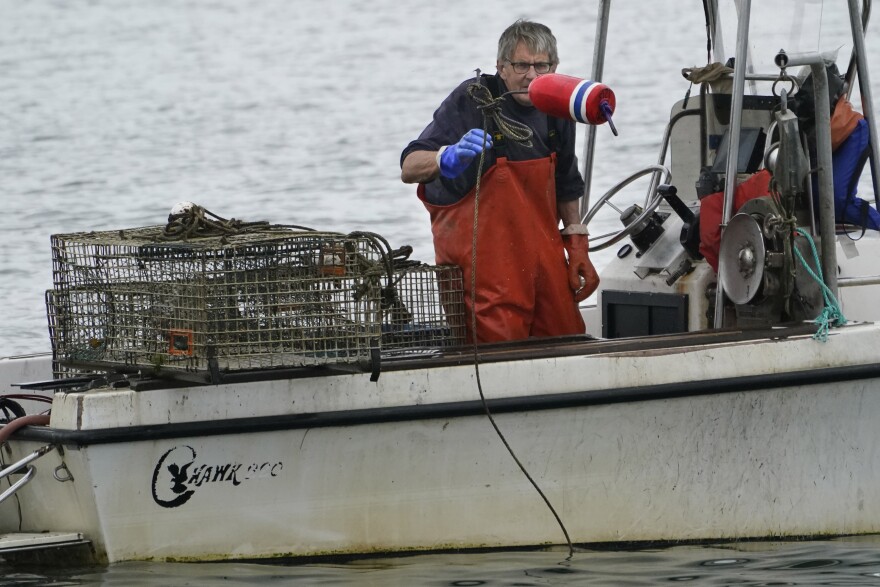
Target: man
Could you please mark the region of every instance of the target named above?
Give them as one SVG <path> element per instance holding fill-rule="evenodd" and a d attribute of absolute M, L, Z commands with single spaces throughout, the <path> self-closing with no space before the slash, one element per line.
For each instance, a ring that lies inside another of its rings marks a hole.
<path fill-rule="evenodd" d="M 534 109 L 526 91 L 530 83 L 540 75 L 555 71 L 558 64 L 556 40 L 548 27 L 521 19 L 506 29 L 498 41 L 497 74 L 465 81 L 446 98 L 418 139 L 410 143 L 401 155 L 402 181 L 419 184 L 417 193 L 430 213 L 437 263 L 461 266 L 464 276 L 466 306 L 477 314 L 477 333 L 468 332 L 469 339 L 484 342 L 584 333 L 585 329 L 577 304 L 595 291 L 600 280 L 588 256 L 588 233 L 580 218 L 578 201 L 585 187 L 576 165 L 574 122 L 549 117 Z M 490 118 L 488 135 L 481 130 L 487 124 L 475 98 L 483 85 L 495 97 L 506 94 L 500 103 L 502 120 Z M 476 300 L 470 300 L 473 230 L 477 229 L 476 263 Z M 522 142 L 503 135 L 510 123 L 532 132 L 531 139 Z M 474 214 L 477 199 L 477 220 L 475 229 Z"/>
<path fill-rule="evenodd" d="M 840 73 L 836 63 L 826 61 L 827 88 L 831 109 L 832 172 L 835 215 L 836 222 L 853 224 L 867 229 L 880 230 L 880 214 L 866 201 L 856 196 L 860 177 L 871 151 L 868 125 L 862 114 L 856 111 L 848 98 L 848 86 L 845 76 Z M 809 74 L 790 101 L 792 110 L 799 118 L 800 128 L 806 132 L 809 140 L 811 165 L 815 166 L 817 158 L 816 152 L 816 101 L 813 75 Z M 812 180 L 814 207 L 817 212 L 819 198 L 818 175 L 813 173 Z"/>
<path fill-rule="evenodd" d="M 847 97 L 844 87 L 833 109 L 830 121 L 832 148 L 832 173 L 835 208 L 835 217 L 838 222 L 847 222 L 867 229 L 880 230 L 880 214 L 866 201 L 856 195 L 859 181 L 864 166 L 870 155 L 870 141 L 868 124 L 863 115 L 855 110 Z M 814 175 L 813 184 L 814 202 L 818 195 L 818 178 Z"/>

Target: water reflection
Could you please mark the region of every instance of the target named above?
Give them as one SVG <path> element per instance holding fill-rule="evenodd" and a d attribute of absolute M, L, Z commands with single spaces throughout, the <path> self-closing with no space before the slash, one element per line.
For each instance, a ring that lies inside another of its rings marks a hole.
<path fill-rule="evenodd" d="M 743 564 L 748 563 L 750 559 L 720 559 L 716 560 L 709 560 L 699 563 L 703 566 L 719 566 L 723 565 L 725 566 Z"/>
<path fill-rule="evenodd" d="M 821 559 L 817 560 L 812 560 L 799 562 L 774 568 L 785 569 L 811 569 L 828 567 L 843 564 L 838 560 L 824 560 Z"/>
<path fill-rule="evenodd" d="M 565 549 L 457 554 L 441 554 L 359 559 L 344 563 L 285 564 L 215 563 L 196 564 L 135 562 L 88 569 L 69 568 L 51 571 L 0 567 L 0 585 L 100 585 L 112 587 L 126 585 L 186 585 L 190 586 L 303 584 L 335 586 L 350 585 L 383 586 L 469 587 L 485 585 L 518 587 L 554 585 L 577 586 L 608 585 L 635 587 L 668 583 L 697 583 L 701 585 L 742 585 L 752 587 L 778 585 L 877 585 L 880 580 L 880 536 L 811 542 L 754 542 L 700 546 L 696 545 L 638 550 L 579 550 L 570 559 Z M 738 550 L 749 556 L 729 556 Z"/>

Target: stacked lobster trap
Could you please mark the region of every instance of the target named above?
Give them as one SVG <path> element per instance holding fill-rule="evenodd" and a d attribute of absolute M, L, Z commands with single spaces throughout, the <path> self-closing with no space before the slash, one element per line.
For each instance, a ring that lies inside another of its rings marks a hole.
<path fill-rule="evenodd" d="M 404 354 L 409 350 L 459 345 L 465 343 L 465 314 L 463 300 L 463 281 L 461 269 L 456 266 L 436 266 L 417 264 L 395 268 L 392 273 L 392 281 L 383 291 L 383 317 L 381 327 L 381 349 L 389 354 Z"/>
<path fill-rule="evenodd" d="M 213 380 L 221 372 L 342 364 L 370 370 L 382 351 L 455 345 L 464 343 L 463 291 L 459 269 L 408 262 L 401 267 L 370 233 L 336 234 L 259 224 L 254 228 L 217 235 L 192 235 L 184 240 L 168 240 L 167 225 L 112 231 L 52 235 L 53 287 L 46 296 L 51 341 L 56 364 L 72 369 L 151 370 L 168 374 L 207 373 Z"/>

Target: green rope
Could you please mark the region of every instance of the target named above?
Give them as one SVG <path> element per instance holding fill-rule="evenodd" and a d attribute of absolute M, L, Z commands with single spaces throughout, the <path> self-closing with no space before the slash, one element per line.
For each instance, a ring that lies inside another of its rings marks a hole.
<path fill-rule="evenodd" d="M 793 247 L 795 254 L 810 275 L 822 288 L 824 308 L 814 321 L 819 327 L 813 338 L 822 342 L 827 341 L 828 333 L 831 327 L 845 325 L 848 321 L 843 314 L 838 301 L 831 290 L 825 284 L 817 251 L 814 242 L 807 232 L 799 228 L 795 232 L 806 238 L 810 246 L 817 269 L 817 273 L 813 271 L 801 254 L 797 247 Z"/>

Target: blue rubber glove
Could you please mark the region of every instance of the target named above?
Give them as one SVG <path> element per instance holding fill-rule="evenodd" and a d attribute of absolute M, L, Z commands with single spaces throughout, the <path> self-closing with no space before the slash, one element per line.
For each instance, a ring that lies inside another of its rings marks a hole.
<path fill-rule="evenodd" d="M 487 149 L 492 147 L 492 137 L 481 129 L 471 129 L 455 145 L 451 145 L 442 150 L 438 158 L 440 173 L 443 177 L 452 179 L 459 176 L 469 165 L 473 159 L 483 151 L 484 140 Z"/>

